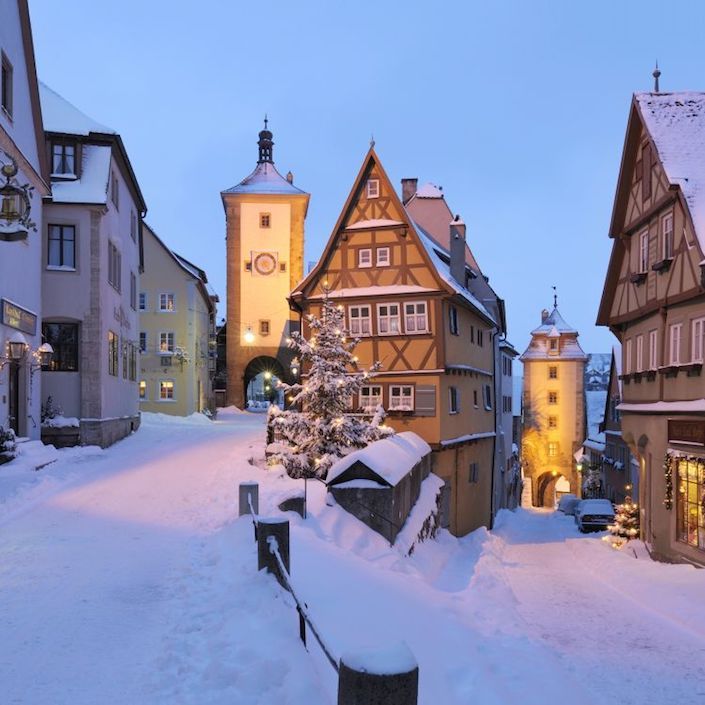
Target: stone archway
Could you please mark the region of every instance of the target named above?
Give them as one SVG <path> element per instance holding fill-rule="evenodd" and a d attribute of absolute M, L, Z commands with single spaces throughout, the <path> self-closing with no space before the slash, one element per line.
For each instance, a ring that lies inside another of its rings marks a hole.
<path fill-rule="evenodd" d="M 243 397 L 247 406 L 248 398 L 248 391 L 252 382 L 261 376 L 268 376 L 274 380 L 277 379 L 289 382 L 290 373 L 284 367 L 279 360 L 271 356 L 262 355 L 254 358 L 247 364 L 243 378 Z M 270 395 L 273 401 L 275 394 Z"/>
<path fill-rule="evenodd" d="M 556 494 L 565 492 L 566 485 L 570 490 L 570 482 L 565 476 L 555 471 L 547 471 L 536 477 L 536 487 L 535 506 L 552 508 L 555 506 Z"/>

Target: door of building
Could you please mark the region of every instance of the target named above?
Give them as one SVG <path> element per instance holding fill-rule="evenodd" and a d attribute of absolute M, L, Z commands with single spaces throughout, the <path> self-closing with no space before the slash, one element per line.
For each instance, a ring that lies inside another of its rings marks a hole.
<path fill-rule="evenodd" d="M 10 428 L 12 428 L 16 435 L 19 435 L 19 401 L 20 397 L 19 392 L 19 373 L 20 369 L 18 363 L 11 362 L 9 366 L 9 383 L 8 387 L 9 395 L 9 405 L 8 409 L 9 423 Z"/>

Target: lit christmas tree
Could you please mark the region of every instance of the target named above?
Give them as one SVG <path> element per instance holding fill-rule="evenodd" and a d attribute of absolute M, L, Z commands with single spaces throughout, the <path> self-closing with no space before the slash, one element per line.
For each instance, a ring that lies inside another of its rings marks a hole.
<path fill-rule="evenodd" d="M 626 497 L 625 502 L 617 506 L 615 517 L 615 523 L 609 526 L 613 544 L 618 546 L 625 542 L 639 537 L 639 511 L 638 504 L 632 502 L 630 497 Z"/>
<path fill-rule="evenodd" d="M 350 401 L 381 367 L 377 362 L 367 371 L 358 370 L 356 356 L 352 353 L 360 339 L 348 339 L 344 324 L 343 307 L 332 302 L 326 289 L 320 318 L 310 315 L 307 319 L 312 334 L 307 341 L 301 334 L 293 334 L 289 346 L 294 350 L 305 373 L 303 383 L 291 385 L 279 382 L 292 409 L 283 410 L 271 405 L 268 420 L 271 432 L 277 441 L 270 446 L 269 456 L 275 461 L 283 464 L 289 475 L 296 478 L 315 477 L 325 478 L 328 470 L 335 460 L 354 450 L 393 433 L 392 429 L 383 425 L 384 411 L 380 405 L 371 420 L 351 414 Z"/>

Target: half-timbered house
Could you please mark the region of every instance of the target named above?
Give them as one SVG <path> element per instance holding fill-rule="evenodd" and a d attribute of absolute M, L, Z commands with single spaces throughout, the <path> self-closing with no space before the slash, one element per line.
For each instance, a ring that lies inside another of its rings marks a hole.
<path fill-rule="evenodd" d="M 639 490 L 642 535 L 656 555 L 672 560 L 683 559 L 705 564 L 705 381 L 701 373 L 705 342 L 705 295 L 703 273 L 705 265 L 705 93 L 654 93 L 637 93 L 632 100 L 609 234 L 614 241 L 597 323 L 608 326 L 622 343 L 622 368 L 623 398 L 619 407 L 623 436 L 641 465 Z"/>
<path fill-rule="evenodd" d="M 381 403 L 389 414 L 388 423 L 399 431 L 415 431 L 434 449 L 433 470 L 446 481 L 445 512 L 448 528 L 458 536 L 490 523 L 495 431 L 493 365 L 493 338 L 498 328 L 490 311 L 467 289 L 465 226 L 459 218 L 446 222 L 448 247 L 443 247 L 410 217 L 394 190 L 373 148 L 369 149 L 319 262 L 290 295 L 291 306 L 303 316 L 318 312 L 326 291 L 344 307 L 350 335 L 362 338 L 356 350 L 361 367 L 380 361 L 384 369 L 350 403 L 360 413 L 370 413 Z"/>

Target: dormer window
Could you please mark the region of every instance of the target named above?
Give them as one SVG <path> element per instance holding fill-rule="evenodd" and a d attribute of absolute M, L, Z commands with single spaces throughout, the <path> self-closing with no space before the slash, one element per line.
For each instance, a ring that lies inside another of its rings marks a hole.
<path fill-rule="evenodd" d="M 379 179 L 369 179 L 367 182 L 367 199 L 375 198 L 379 198 Z"/>
<path fill-rule="evenodd" d="M 71 176 L 76 176 L 75 162 L 76 146 L 72 143 L 66 143 L 54 142 L 52 145 L 52 175 Z"/>

